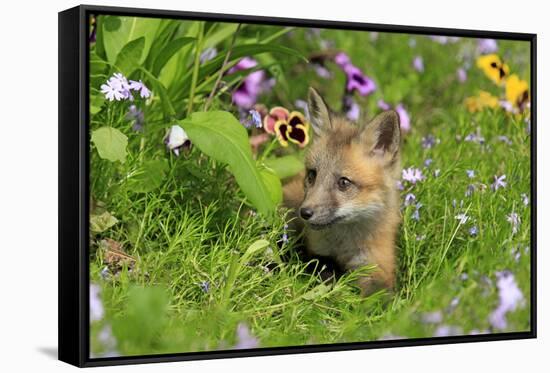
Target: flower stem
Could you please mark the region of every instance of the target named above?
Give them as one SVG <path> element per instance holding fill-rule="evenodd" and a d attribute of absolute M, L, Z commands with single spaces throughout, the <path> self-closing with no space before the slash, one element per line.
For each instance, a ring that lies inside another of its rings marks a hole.
<path fill-rule="evenodd" d="M 200 65 L 200 56 L 202 49 L 204 29 L 204 22 L 200 22 L 198 31 L 196 47 L 194 63 L 192 77 L 192 83 L 191 85 L 189 99 L 187 112 L 187 116 L 189 116 L 193 110 L 193 106 L 194 98 L 198 76 L 199 69 Z"/>
<path fill-rule="evenodd" d="M 204 107 L 204 111 L 208 111 L 207 110 L 211 103 L 225 71 L 227 69 L 227 65 L 238 33 L 242 25 L 239 23 L 233 35 L 230 46 L 227 52 L 222 65 L 221 69 L 219 70 L 219 74 L 215 82 L 207 100 Z"/>

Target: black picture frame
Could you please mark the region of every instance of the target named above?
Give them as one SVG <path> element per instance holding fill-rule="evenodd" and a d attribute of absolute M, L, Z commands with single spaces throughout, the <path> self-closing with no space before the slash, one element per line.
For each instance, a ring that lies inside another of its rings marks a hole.
<path fill-rule="evenodd" d="M 537 75 L 536 65 L 537 49 L 537 34 L 523 33 L 361 23 L 350 22 L 253 16 L 99 6 L 81 5 L 59 13 L 58 54 L 59 58 L 58 73 L 59 95 L 58 99 L 59 125 L 59 147 L 58 151 L 59 181 L 59 241 L 58 252 L 59 274 L 58 322 L 59 360 L 80 367 L 86 367 L 161 362 L 290 354 L 395 347 L 536 338 L 537 333 L 536 264 L 536 208 L 537 204 L 536 183 Z M 224 351 L 216 351 L 103 358 L 89 358 L 89 241 L 89 183 L 88 70 L 88 16 L 100 14 L 229 22 L 237 22 L 272 25 L 313 27 L 415 34 L 518 40 L 530 42 L 531 55 L 531 78 L 530 85 L 532 94 L 531 115 L 531 273 L 531 330 L 527 332 L 500 333 L 481 335 L 345 343 Z"/>

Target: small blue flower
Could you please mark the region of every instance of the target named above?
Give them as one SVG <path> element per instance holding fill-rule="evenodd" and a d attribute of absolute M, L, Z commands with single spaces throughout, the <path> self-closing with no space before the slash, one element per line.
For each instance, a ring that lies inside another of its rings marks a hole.
<path fill-rule="evenodd" d="M 475 171 L 473 170 L 466 170 L 466 171 L 468 178 L 474 178 L 475 176 Z"/>
<path fill-rule="evenodd" d="M 202 281 L 199 285 L 200 289 L 205 293 L 208 293 L 210 289 L 210 285 L 209 281 Z"/>
<path fill-rule="evenodd" d="M 472 226 L 469 230 L 469 234 L 472 236 L 477 236 L 478 234 L 478 230 L 477 226 Z"/>
<path fill-rule="evenodd" d="M 409 206 L 413 204 L 416 200 L 416 196 L 412 193 L 408 193 L 405 197 L 404 204 L 405 206 Z"/>
<path fill-rule="evenodd" d="M 429 167 L 433 162 L 433 159 L 429 158 L 425 160 L 424 163 L 425 167 Z"/>

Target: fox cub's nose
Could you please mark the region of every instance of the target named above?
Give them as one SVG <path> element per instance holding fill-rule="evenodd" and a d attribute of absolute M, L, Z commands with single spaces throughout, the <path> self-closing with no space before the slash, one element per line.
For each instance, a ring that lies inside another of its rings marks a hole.
<path fill-rule="evenodd" d="M 311 208 L 301 208 L 300 211 L 300 215 L 304 220 L 308 220 L 309 219 L 313 216 L 314 212 Z"/>

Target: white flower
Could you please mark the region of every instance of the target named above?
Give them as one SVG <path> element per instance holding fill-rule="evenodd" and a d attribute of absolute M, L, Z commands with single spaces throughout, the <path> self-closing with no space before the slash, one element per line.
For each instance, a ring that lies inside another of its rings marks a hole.
<path fill-rule="evenodd" d="M 109 101 L 111 101 L 115 100 L 119 101 L 125 97 L 119 89 L 119 85 L 116 81 L 114 82 L 110 80 L 105 84 L 101 84 L 101 91 Z"/>
<path fill-rule="evenodd" d="M 179 157 L 179 151 L 182 147 L 190 145 L 190 140 L 183 128 L 177 125 L 173 125 L 170 130 L 166 139 L 165 142 L 168 148 L 174 152 Z"/>
<path fill-rule="evenodd" d="M 455 216 L 455 217 L 458 221 L 459 219 L 459 224 L 465 224 L 469 219 L 469 215 L 468 217 L 465 213 L 461 213 Z"/>

